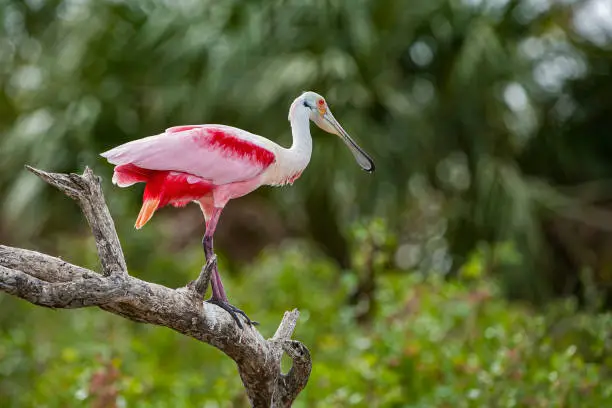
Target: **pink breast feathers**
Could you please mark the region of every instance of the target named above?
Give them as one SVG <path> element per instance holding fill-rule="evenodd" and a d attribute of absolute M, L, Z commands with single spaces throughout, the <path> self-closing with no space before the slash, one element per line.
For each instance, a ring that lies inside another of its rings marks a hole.
<path fill-rule="evenodd" d="M 301 171 L 292 175 L 287 179 L 286 183 L 290 184 L 292 185 L 295 181 L 296 180 L 301 176 L 302 172 Z"/>

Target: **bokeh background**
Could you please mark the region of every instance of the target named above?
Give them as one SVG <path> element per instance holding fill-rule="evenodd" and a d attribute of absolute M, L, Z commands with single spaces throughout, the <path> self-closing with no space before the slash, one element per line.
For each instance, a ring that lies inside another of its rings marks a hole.
<path fill-rule="evenodd" d="M 284 311 L 298 306 L 303 313 L 295 336 L 310 347 L 315 365 L 310 381 L 295 407 L 612 407 L 612 98 L 612 3 L 608 0 L 133 0 L 0 0 L 0 242 L 44 251 L 91 268 L 98 268 L 94 244 L 76 204 L 23 169 L 25 163 L 50 171 L 80 172 L 88 165 L 103 178 L 104 188 L 133 276 L 177 288 L 196 276 L 204 259 L 199 242 L 204 229 L 198 207 L 162 209 L 142 231 L 133 230 L 143 186 L 123 190 L 110 185 L 112 168 L 97 155 L 112 146 L 181 124 L 224 123 L 247 129 L 287 146 L 292 141 L 287 115 L 289 103 L 305 89 L 323 93 L 341 123 L 376 160 L 377 170 L 372 176 L 361 171 L 338 139 L 313 129 L 315 147 L 310 167 L 293 187 L 260 190 L 227 206 L 217 231 L 216 247 L 231 300 L 260 322 L 263 336 L 271 336 Z M 233 362 L 214 349 L 166 329 L 135 324 L 98 310 L 52 311 L 0 294 L 0 404 L 4 407 L 240 407 L 248 405 Z"/>

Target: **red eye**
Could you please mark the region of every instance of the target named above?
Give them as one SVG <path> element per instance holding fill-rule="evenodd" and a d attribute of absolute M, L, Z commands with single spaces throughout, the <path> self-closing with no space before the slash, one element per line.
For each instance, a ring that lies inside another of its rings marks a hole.
<path fill-rule="evenodd" d="M 325 103 L 323 99 L 319 99 L 318 102 L 317 102 L 320 107 L 323 107 Z"/>

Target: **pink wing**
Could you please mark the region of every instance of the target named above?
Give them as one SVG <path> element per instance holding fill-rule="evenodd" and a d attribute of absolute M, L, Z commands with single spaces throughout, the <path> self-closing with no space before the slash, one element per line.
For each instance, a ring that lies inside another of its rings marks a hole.
<path fill-rule="evenodd" d="M 112 164 L 119 165 L 132 164 L 144 169 L 182 172 L 195 175 L 210 181 L 215 185 L 219 185 L 248 180 L 258 175 L 274 162 L 275 156 L 273 152 L 255 141 L 255 136 L 231 127 L 216 125 L 176 126 L 168 129 L 165 133 L 132 141 L 100 154 Z"/>

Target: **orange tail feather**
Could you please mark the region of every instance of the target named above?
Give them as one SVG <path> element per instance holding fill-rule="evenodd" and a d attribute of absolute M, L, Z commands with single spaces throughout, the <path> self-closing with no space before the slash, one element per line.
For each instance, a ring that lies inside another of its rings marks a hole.
<path fill-rule="evenodd" d="M 135 224 L 135 228 L 138 229 L 142 228 L 152 217 L 154 213 L 158 207 L 160 203 L 160 199 L 148 199 L 144 201 Z"/>

